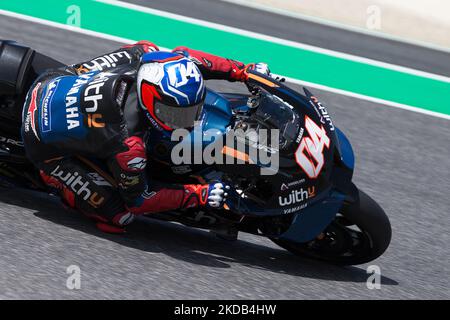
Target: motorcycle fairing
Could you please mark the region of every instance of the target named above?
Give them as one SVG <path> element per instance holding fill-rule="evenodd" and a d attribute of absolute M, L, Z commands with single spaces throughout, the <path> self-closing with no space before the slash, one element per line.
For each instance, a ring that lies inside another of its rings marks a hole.
<path fill-rule="evenodd" d="M 307 207 L 296 213 L 288 230 L 279 236 L 280 239 L 284 239 L 299 243 L 307 242 L 312 240 L 318 235 L 330 224 L 341 207 L 346 196 L 340 192 L 332 191 L 329 196 L 321 201 Z"/>

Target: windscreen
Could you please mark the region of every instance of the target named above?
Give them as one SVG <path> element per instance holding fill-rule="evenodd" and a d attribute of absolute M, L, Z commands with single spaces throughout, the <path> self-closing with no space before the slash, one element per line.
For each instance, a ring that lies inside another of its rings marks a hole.
<path fill-rule="evenodd" d="M 288 148 L 295 140 L 298 134 L 300 127 L 300 118 L 293 107 L 279 98 L 273 95 L 267 94 L 262 97 L 259 105 L 255 114 L 259 121 L 270 129 L 280 129 L 280 149 Z"/>

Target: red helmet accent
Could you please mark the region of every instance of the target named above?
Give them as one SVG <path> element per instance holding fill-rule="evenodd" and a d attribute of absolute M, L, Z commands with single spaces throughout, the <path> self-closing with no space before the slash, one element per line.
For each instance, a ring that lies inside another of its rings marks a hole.
<path fill-rule="evenodd" d="M 147 110 L 150 114 L 151 116 L 163 129 L 171 131 L 172 130 L 174 130 L 168 126 L 158 119 L 159 118 L 155 115 L 154 108 L 154 100 L 155 98 L 159 100 L 161 100 L 161 96 L 160 95 L 157 91 L 155 86 L 146 82 L 142 82 L 141 89 L 142 101 Z"/>

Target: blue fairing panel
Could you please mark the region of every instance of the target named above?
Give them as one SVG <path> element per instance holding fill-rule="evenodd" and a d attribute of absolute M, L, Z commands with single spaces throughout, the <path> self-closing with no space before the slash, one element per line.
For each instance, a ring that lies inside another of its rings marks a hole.
<path fill-rule="evenodd" d="M 355 159 L 353 150 L 351 145 L 348 139 L 344 134 L 342 131 L 337 128 L 334 129 L 336 129 L 336 133 L 339 140 L 340 149 L 342 158 L 342 160 L 347 167 L 351 169 L 354 169 Z"/>
<path fill-rule="evenodd" d="M 331 196 L 322 201 L 308 207 L 296 214 L 289 229 L 278 238 L 294 242 L 301 243 L 313 240 L 319 234 L 330 224 L 339 210 L 346 196 L 337 192 L 332 192 Z"/>
<path fill-rule="evenodd" d="M 213 109 L 217 112 L 219 111 L 228 117 L 231 117 L 232 113 L 231 114 L 231 109 L 228 101 L 223 97 L 219 94 L 215 92 L 208 89 L 207 88 L 207 93 L 205 99 L 205 107 L 209 107 L 209 108 L 213 107 Z"/>
<path fill-rule="evenodd" d="M 217 129 L 223 132 L 225 132 L 226 127 L 230 124 L 230 120 L 232 116 L 231 108 L 228 101 L 218 94 L 212 91 L 207 90 L 207 94 L 205 100 L 204 110 L 203 125 L 202 123 L 203 130 L 213 129 Z"/>

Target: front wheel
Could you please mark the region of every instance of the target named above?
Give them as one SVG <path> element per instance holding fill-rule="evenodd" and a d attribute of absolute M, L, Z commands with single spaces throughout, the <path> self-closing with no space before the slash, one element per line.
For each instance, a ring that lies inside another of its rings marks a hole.
<path fill-rule="evenodd" d="M 381 207 L 371 198 L 359 189 L 359 200 L 354 203 L 345 203 L 332 223 L 315 239 L 309 242 L 301 244 L 281 239 L 271 238 L 272 241 L 283 248 L 297 255 L 304 256 L 336 264 L 347 265 L 354 265 L 366 263 L 375 259 L 385 252 L 390 243 L 391 237 L 391 226 L 388 218 Z"/>

